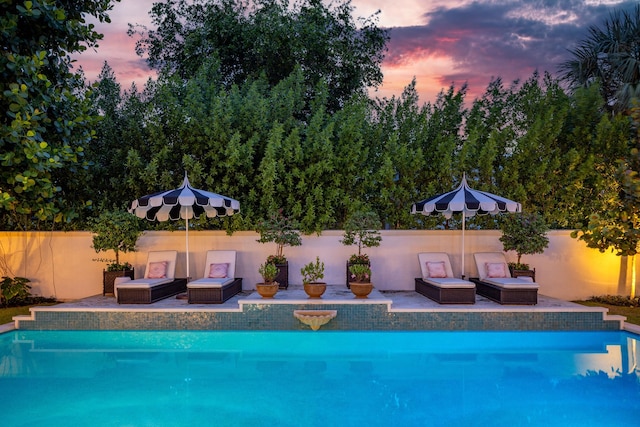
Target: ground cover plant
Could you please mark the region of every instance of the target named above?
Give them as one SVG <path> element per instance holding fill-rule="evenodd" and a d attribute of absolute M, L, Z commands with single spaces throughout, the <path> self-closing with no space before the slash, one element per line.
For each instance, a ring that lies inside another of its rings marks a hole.
<path fill-rule="evenodd" d="M 0 324 L 9 323 L 13 316 L 21 314 L 28 314 L 30 307 L 38 305 L 49 305 L 57 303 L 54 298 L 47 298 L 39 296 L 33 296 L 30 292 L 29 280 L 22 277 L 12 277 L 4 276 L 0 282 Z"/>

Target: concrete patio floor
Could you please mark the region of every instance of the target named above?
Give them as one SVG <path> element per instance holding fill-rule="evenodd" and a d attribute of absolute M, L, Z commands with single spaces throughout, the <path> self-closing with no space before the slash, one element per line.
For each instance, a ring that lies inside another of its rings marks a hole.
<path fill-rule="evenodd" d="M 263 299 L 256 291 L 246 290 L 221 304 L 189 304 L 186 299 L 179 299 L 174 296 L 149 304 L 118 304 L 112 295 L 98 295 L 79 300 L 46 307 L 37 307 L 37 311 L 64 310 L 153 311 L 240 311 L 243 305 L 252 304 L 376 304 L 384 303 L 388 305 L 390 311 L 407 311 L 411 312 L 436 311 L 444 312 L 471 311 L 480 311 L 484 312 L 503 311 L 511 312 L 534 311 L 591 312 L 595 311 L 606 312 L 605 308 L 587 307 L 574 303 L 545 296 L 539 294 L 537 305 L 502 305 L 476 294 L 476 304 L 440 304 L 413 291 L 381 291 L 374 289 L 367 299 L 356 299 L 344 285 L 328 285 L 325 294 L 319 299 L 309 299 L 301 285 L 291 285 L 288 289 L 279 291 L 273 299 Z"/>

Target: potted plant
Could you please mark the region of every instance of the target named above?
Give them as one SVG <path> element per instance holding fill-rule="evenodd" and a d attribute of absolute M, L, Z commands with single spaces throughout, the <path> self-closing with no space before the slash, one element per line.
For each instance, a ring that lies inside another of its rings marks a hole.
<path fill-rule="evenodd" d="M 316 257 L 316 262 L 311 262 L 302 267 L 300 271 L 303 279 L 304 290 L 310 298 L 320 298 L 326 289 L 326 282 L 320 282 L 320 280 L 324 278 L 324 263 L 320 261 L 319 257 Z"/>
<path fill-rule="evenodd" d="M 258 271 L 263 279 L 263 283 L 257 283 L 256 286 L 257 292 L 264 298 L 273 298 L 278 290 L 278 282 L 274 280 L 278 274 L 278 269 L 274 263 L 265 262 L 260 266 Z"/>
<path fill-rule="evenodd" d="M 274 242 L 277 246 L 275 255 L 270 255 L 267 259 L 267 263 L 275 264 L 279 271 L 278 275 L 275 279 L 279 284 L 280 289 L 287 289 L 289 284 L 288 277 L 288 262 L 283 253 L 284 246 L 300 246 L 302 243 L 300 232 L 298 230 L 298 223 L 282 214 L 282 210 L 279 210 L 267 219 L 258 224 L 257 231 L 260 235 L 258 242 L 263 243 Z"/>
<path fill-rule="evenodd" d="M 359 253 L 351 255 L 346 265 L 346 281 L 347 287 L 350 287 L 350 266 L 357 264 L 364 264 L 370 267 L 370 261 L 368 255 L 361 252 L 363 247 L 376 247 L 380 245 L 382 238 L 378 230 L 383 227 L 376 213 L 370 210 L 358 210 L 351 215 L 345 222 L 344 227 L 344 235 L 341 241 L 344 245 L 357 245 Z"/>
<path fill-rule="evenodd" d="M 354 264 L 349 267 L 350 279 L 350 288 L 353 294 L 358 298 L 366 298 L 371 292 L 373 288 L 371 281 L 371 270 L 369 266 L 365 264 Z"/>
<path fill-rule="evenodd" d="M 512 250 L 516 252 L 517 256 L 517 262 L 508 264 L 512 277 L 524 276 L 531 277 L 535 282 L 535 269 L 531 270 L 528 264 L 521 263 L 521 256 L 525 254 L 530 254 L 543 253 L 544 249 L 548 247 L 549 240 L 546 235 L 548 227 L 542 216 L 536 213 L 518 213 L 520 214 L 504 215 L 501 222 L 501 229 L 503 234 L 499 239 L 503 244 L 504 252 Z"/>
<path fill-rule="evenodd" d="M 94 261 L 107 262 L 107 266 L 103 271 L 103 294 L 114 292 L 114 282 L 117 277 L 126 277 L 134 278 L 134 270 L 130 263 L 126 262 L 121 263 L 119 257 L 120 253 L 135 252 L 137 240 L 143 232 L 140 226 L 138 218 L 131 214 L 121 211 L 103 211 L 99 217 L 91 220 L 89 224 L 90 231 L 94 233 L 92 242 L 92 246 L 97 253 L 104 251 L 113 251 L 115 255 L 115 259 L 107 259 L 99 258 Z"/>

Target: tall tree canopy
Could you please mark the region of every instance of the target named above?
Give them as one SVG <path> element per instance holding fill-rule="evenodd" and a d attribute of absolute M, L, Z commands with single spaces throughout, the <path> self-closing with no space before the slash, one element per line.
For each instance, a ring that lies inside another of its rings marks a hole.
<path fill-rule="evenodd" d="M 619 10 L 611 14 L 605 21 L 602 27 L 596 26 L 589 27 L 587 38 L 571 51 L 574 58 L 562 64 L 560 68 L 563 73 L 563 79 L 567 80 L 573 88 L 585 87 L 598 82 L 606 105 L 618 111 L 628 110 L 631 106 L 632 99 L 640 97 L 640 5 L 636 5 L 632 11 Z"/>
<path fill-rule="evenodd" d="M 353 93 L 365 93 L 366 88 L 380 86 L 383 77 L 380 68 L 388 36 L 386 31 L 376 27 L 377 15 L 355 21 L 350 0 L 328 7 L 320 0 L 254 0 L 248 1 L 226 0 L 168 0 L 155 3 L 150 13 L 157 28 L 153 30 L 142 29 L 136 50 L 140 56 L 148 55 L 148 64 L 166 78 L 175 74 L 186 80 L 193 76 L 204 63 L 213 59 L 218 62 L 222 81 L 228 89 L 233 84 L 241 84 L 248 79 L 256 79 L 263 73 L 270 86 L 274 86 L 292 73 L 297 66 L 302 69 L 308 91 L 312 94 L 321 78 L 325 79 L 329 92 L 330 108 L 335 112 Z M 135 33 L 135 27 L 130 27 L 130 33 Z"/>
<path fill-rule="evenodd" d="M 94 30 L 93 24 L 87 24 L 84 17 L 91 15 L 102 21 L 109 21 L 107 13 L 112 7 L 112 0 L 23 1 L 6 0 L 0 3 L 0 137 L 0 221 L 8 229 L 24 229 L 33 227 L 34 221 L 60 221 L 72 219 L 85 201 L 80 199 L 83 186 L 78 179 L 86 163 L 83 159 L 84 146 L 92 139 L 95 117 L 90 114 L 89 104 L 84 96 L 84 79 L 82 73 L 72 73 L 70 53 L 83 51 L 89 46 L 95 46 L 102 36 Z"/>

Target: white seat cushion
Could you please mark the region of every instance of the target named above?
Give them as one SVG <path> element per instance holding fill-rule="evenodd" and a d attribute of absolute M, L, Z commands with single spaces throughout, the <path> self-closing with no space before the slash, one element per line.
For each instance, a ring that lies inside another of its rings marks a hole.
<path fill-rule="evenodd" d="M 173 282 L 175 280 L 172 278 L 150 279 L 140 278 L 142 279 L 131 280 L 118 284 L 117 287 L 118 289 L 131 288 L 150 288 L 161 284 Z"/>
<path fill-rule="evenodd" d="M 187 288 L 204 288 L 221 287 L 230 283 L 235 279 L 226 277 L 227 278 L 202 278 L 191 282 L 187 284 Z"/>
<path fill-rule="evenodd" d="M 423 278 L 423 282 L 424 281 L 438 287 L 443 288 L 475 288 L 475 284 L 469 281 L 464 280 L 456 278 L 433 278 L 429 277 L 427 278 Z"/>
<path fill-rule="evenodd" d="M 510 277 L 510 273 L 506 266 L 507 262 L 503 253 L 497 252 L 484 252 L 482 253 L 475 253 L 474 257 L 478 271 L 479 279 L 483 282 L 489 283 L 506 289 L 539 289 L 539 285 L 528 278 L 529 279 L 523 279 Z M 505 272 L 509 277 L 500 278 L 496 277 L 487 277 L 486 264 L 489 263 L 504 263 L 506 270 Z"/>
<path fill-rule="evenodd" d="M 538 283 L 517 278 L 486 278 L 482 280 L 483 282 L 493 284 L 501 287 L 507 289 L 538 289 L 539 287 Z"/>

